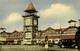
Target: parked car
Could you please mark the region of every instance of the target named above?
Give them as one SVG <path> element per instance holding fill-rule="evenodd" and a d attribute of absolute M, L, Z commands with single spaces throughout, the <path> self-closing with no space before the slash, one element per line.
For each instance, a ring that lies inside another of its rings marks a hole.
<path fill-rule="evenodd" d="M 75 40 L 71 39 L 63 39 L 62 41 L 61 39 L 58 45 L 62 48 L 69 47 L 75 48 L 79 48 L 78 47 L 75 43 Z"/>
<path fill-rule="evenodd" d="M 54 44 L 57 45 L 58 45 L 58 44 L 60 40 L 61 39 L 54 39 Z"/>
<path fill-rule="evenodd" d="M 0 41 L 0 45 L 6 45 L 6 41 Z"/>
<path fill-rule="evenodd" d="M 48 45 L 49 47 L 53 47 L 53 43 L 49 43 Z"/>

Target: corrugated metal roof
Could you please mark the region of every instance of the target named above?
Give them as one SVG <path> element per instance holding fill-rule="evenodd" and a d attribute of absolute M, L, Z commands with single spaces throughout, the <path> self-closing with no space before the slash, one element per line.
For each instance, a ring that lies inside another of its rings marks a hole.
<path fill-rule="evenodd" d="M 48 39 L 75 39 L 75 35 L 62 35 L 60 36 L 48 36 Z M 36 37 L 33 39 L 45 39 L 45 36 L 41 36 L 40 37 Z"/>

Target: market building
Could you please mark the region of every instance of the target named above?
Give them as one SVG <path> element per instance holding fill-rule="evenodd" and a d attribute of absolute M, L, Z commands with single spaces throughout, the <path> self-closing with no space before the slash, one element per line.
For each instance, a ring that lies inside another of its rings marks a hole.
<path fill-rule="evenodd" d="M 6 32 L 6 28 L 0 28 L 0 37 L 2 37 L 6 38 L 6 41 L 13 41 L 18 40 L 22 40 L 26 42 L 31 42 L 32 40 L 36 40 L 38 44 L 40 42 L 41 42 L 45 40 L 45 36 L 48 36 L 48 40 L 52 42 L 54 41 L 58 41 L 62 39 L 75 39 L 75 34 L 77 31 L 77 27 L 79 26 L 76 26 L 76 21 L 71 19 L 71 20 L 68 21 L 69 25 L 67 28 L 63 28 L 55 29 L 51 27 L 46 28 L 48 29 L 42 30 L 38 30 L 38 22 L 39 24 L 38 19 L 40 18 L 37 14 L 38 11 L 36 10 L 32 2 L 30 2 L 30 3 L 26 9 L 24 10 L 25 14 L 26 15 L 21 16 L 23 17 L 23 25 L 24 23 L 23 27 L 23 31 L 19 31 L 15 30 L 12 32 Z"/>
<path fill-rule="evenodd" d="M 39 32 L 39 35 L 33 39 L 37 40 L 37 42 L 41 42 L 40 41 L 42 42 L 45 41 L 45 36 L 48 36 L 48 40 L 52 42 L 54 41 L 56 43 L 57 41 L 57 44 L 60 40 L 65 39 L 70 39 L 75 40 L 75 34 L 77 31 L 76 21 L 71 19 L 71 20 L 68 21 L 69 25 L 67 28 L 53 29 L 55 28 L 48 27 L 47 29 L 43 30 L 39 30 L 38 34 Z"/>

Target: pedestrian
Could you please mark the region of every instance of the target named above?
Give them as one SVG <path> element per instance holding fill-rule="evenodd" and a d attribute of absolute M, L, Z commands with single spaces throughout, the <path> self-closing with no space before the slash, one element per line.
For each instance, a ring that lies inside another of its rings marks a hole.
<path fill-rule="evenodd" d="M 49 49 L 48 45 L 48 41 L 46 41 L 45 44 L 45 51 L 48 51 Z"/>

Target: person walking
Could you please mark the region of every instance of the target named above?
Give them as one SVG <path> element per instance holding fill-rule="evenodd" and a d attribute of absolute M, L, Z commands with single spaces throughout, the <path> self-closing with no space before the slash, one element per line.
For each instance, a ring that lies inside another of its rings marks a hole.
<path fill-rule="evenodd" d="M 48 51 L 49 50 L 48 43 L 48 36 L 46 36 L 45 39 L 45 51 Z"/>
<path fill-rule="evenodd" d="M 45 44 L 45 50 L 48 50 L 48 41 L 46 41 Z"/>

